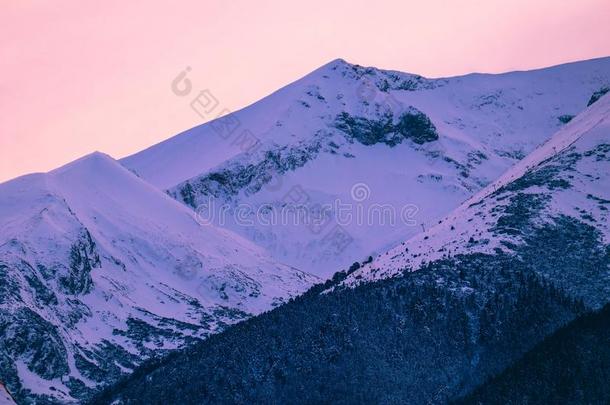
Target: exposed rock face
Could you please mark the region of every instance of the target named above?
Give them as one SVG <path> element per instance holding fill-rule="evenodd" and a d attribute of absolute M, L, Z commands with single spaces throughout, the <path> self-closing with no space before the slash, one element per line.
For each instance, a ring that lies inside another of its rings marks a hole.
<path fill-rule="evenodd" d="M 596 102 L 602 97 L 609 92 L 610 92 L 610 87 L 603 87 L 598 90 L 594 92 L 591 96 L 587 105 L 588 106 L 589 106 Z"/>
<path fill-rule="evenodd" d="M 388 111 L 377 120 L 372 120 L 362 117 L 352 117 L 349 113 L 345 112 L 338 115 L 336 119 L 336 127 L 347 134 L 349 140 L 356 140 L 364 145 L 373 145 L 379 143 L 384 143 L 392 147 L 406 140 L 410 140 L 419 145 L 437 140 L 439 137 L 436 128 L 430 119 L 425 114 L 411 106 L 408 111 L 401 113 L 396 122 L 392 113 Z"/>
<path fill-rule="evenodd" d="M 85 234 L 77 241 L 72 246 L 70 251 L 69 274 L 60 278 L 60 283 L 67 293 L 74 295 L 85 294 L 89 292 L 92 286 L 91 271 L 95 268 L 101 266 L 100 258 L 95 249 L 95 244 L 88 231 L 85 230 Z"/>

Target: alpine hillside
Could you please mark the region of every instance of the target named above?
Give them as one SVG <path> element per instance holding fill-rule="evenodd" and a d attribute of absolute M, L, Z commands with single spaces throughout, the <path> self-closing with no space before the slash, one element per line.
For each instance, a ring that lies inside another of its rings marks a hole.
<path fill-rule="evenodd" d="M 587 312 L 600 310 L 610 299 L 610 248 L 607 217 L 610 200 L 610 95 L 600 98 L 522 161 L 435 226 L 379 256 L 356 263 L 283 306 L 231 327 L 222 333 L 159 360 L 146 363 L 133 374 L 96 397 L 93 403 L 308 403 L 325 402 L 348 403 L 442 403 L 466 397 L 493 377 L 513 366 L 523 369 L 519 359 L 545 349 L 535 346 Z M 493 383 L 477 393 L 475 398 L 496 398 Z M 610 361 L 605 350 L 596 361 L 607 369 Z M 607 390 L 597 390 L 599 403 L 607 403 Z M 591 388 L 586 381 L 574 380 L 572 386 Z M 582 378 L 588 373 L 574 373 L 573 378 Z"/>
<path fill-rule="evenodd" d="M 323 276 L 329 276 L 339 268 L 348 266 L 354 259 L 379 253 L 431 226 L 544 142 L 610 86 L 610 57 L 531 71 L 500 74 L 472 74 L 458 77 L 431 79 L 412 74 L 362 67 L 338 59 L 248 107 L 192 129 L 121 161 L 128 168 L 208 219 L 235 231 L 267 249 L 277 259 Z M 336 201 L 350 205 L 351 218 L 340 220 Z M 283 220 L 273 220 L 295 205 L 305 209 Z M 355 218 L 358 209 L 365 213 L 364 218 Z M 220 107 L 208 116 L 213 117 L 219 114 Z"/>
<path fill-rule="evenodd" d="M 145 359 L 223 330 L 226 326 L 273 307 L 302 292 L 316 281 L 315 277 L 274 261 L 260 248 L 229 231 L 201 225 L 192 211 L 134 175 L 107 155 L 95 153 L 48 173 L 28 175 L 0 185 L 0 380 L 19 403 L 71 402 L 84 399 L 98 388 L 129 372 Z"/>

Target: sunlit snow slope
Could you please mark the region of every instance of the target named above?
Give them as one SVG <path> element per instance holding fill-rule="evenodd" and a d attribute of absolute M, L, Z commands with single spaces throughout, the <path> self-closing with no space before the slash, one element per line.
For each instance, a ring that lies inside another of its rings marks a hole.
<path fill-rule="evenodd" d="M 587 106 L 592 94 L 610 85 L 610 57 L 531 71 L 495 75 L 478 74 L 442 79 L 428 79 L 416 75 L 363 67 L 336 60 L 256 103 L 229 116 L 195 128 L 123 160 L 123 164 L 153 184 L 200 212 L 228 209 L 223 217 L 224 225 L 267 248 L 275 258 L 322 275 L 328 275 L 358 259 L 385 250 L 396 243 L 428 228 L 541 144 Z M 269 212 L 277 213 L 293 202 L 315 211 L 318 207 L 331 206 L 329 219 L 316 226 L 288 221 L 268 221 Z M 335 201 L 351 205 L 352 218 L 340 219 Z M 248 148 L 252 136 L 261 141 L 256 148 Z M 352 190 L 365 190 L 354 200 Z M 356 217 L 358 208 L 364 212 L 359 221 Z"/>
<path fill-rule="evenodd" d="M 510 254 L 540 241 L 530 239 L 531 235 L 551 226 L 556 231 L 546 233 L 546 239 L 537 248 L 547 256 L 559 238 L 566 237 L 588 249 L 599 249 L 601 255 L 606 257 L 606 263 L 610 262 L 610 230 L 609 221 L 610 197 L 610 94 L 592 105 L 554 135 L 545 143 L 509 170 L 496 181 L 471 198 L 435 226 L 388 251 L 349 275 L 343 283 L 353 285 L 399 275 L 406 271 L 418 270 L 423 264 L 474 253 L 495 254 L 502 252 Z M 577 266 L 569 266 L 569 272 L 562 268 L 561 275 L 541 264 L 534 266 L 538 272 L 593 307 L 599 307 L 610 299 L 610 268 L 606 265 L 588 268 L 586 261 L 580 260 Z M 556 252 L 560 257 L 564 256 L 569 264 L 569 257 L 579 252 Z"/>

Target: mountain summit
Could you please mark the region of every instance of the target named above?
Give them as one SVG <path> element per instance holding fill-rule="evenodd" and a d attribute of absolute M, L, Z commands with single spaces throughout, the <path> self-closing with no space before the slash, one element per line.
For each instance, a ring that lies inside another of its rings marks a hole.
<path fill-rule="evenodd" d="M 348 267 L 354 259 L 376 254 L 430 227 L 548 139 L 575 115 L 585 109 L 592 96 L 610 84 L 610 57 L 530 71 L 499 74 L 472 74 L 453 78 L 430 79 L 417 75 L 354 65 L 341 60 L 335 60 L 250 106 L 190 130 L 121 161 L 127 167 L 193 209 L 222 211 L 222 225 L 268 249 L 274 258 L 322 276 L 330 276 L 336 269 Z M 287 221 L 270 224 L 264 213 L 284 214 L 286 204 L 300 205 L 309 212 L 308 221 Z M 351 218 L 343 219 L 340 206 L 346 208 Z M 209 106 L 211 119 L 221 112 Z M 315 217 L 321 206 L 324 213 L 321 219 Z"/>
<path fill-rule="evenodd" d="M 243 110 L 227 115 L 198 99 L 186 103 L 220 117 L 118 162 L 99 151 L 48 173 L 30 174 L 0 185 L 0 381 L 18 402 L 81 402 L 146 363 L 133 378 L 133 390 L 116 395 L 138 401 L 149 400 L 142 387 L 170 403 L 196 397 L 197 401 L 253 402 L 298 398 L 312 402 L 340 400 L 341 386 L 354 395 L 353 402 L 379 401 L 398 402 L 409 393 L 416 403 L 464 395 L 488 376 L 499 372 L 539 341 L 586 310 L 597 309 L 608 300 L 608 94 L 610 57 L 527 72 L 431 79 L 412 74 L 362 67 L 337 59 Z M 156 361 L 170 351 L 184 348 L 184 352 Z M 316 286 L 319 277 L 334 274 L 331 280 Z M 184 376 L 197 383 L 185 387 Z"/>
<path fill-rule="evenodd" d="M 26 176 L 0 185 L 0 280 L 0 378 L 16 398 L 57 399 L 63 401 L 86 397 L 102 383 L 113 381 L 146 359 L 222 330 L 230 324 L 271 308 L 304 291 L 318 279 L 295 269 L 275 262 L 260 248 L 230 232 L 201 224 L 194 212 L 134 175 L 108 155 L 94 153 L 49 173 Z"/>
<path fill-rule="evenodd" d="M 605 350 L 608 306 L 610 295 L 610 248 L 608 222 L 610 196 L 610 94 L 597 101 L 499 179 L 445 218 L 441 223 L 380 256 L 352 266 L 285 305 L 251 319 L 163 361 L 149 364 L 96 398 L 103 403 L 147 403 L 152 400 L 170 403 L 281 403 L 286 402 L 309 403 L 328 402 L 351 403 L 446 403 L 465 397 L 475 404 L 478 398 L 519 398 L 518 402 L 547 403 L 541 393 L 588 403 L 607 403 L 609 390 L 595 384 L 608 378 L 610 361 Z M 526 389 L 514 384 L 525 375 L 532 379 Z M 570 369 L 564 370 L 561 361 L 569 358 Z M 571 392 L 564 387 L 577 387 L 579 391 Z M 583 313 L 602 310 L 583 317 Z"/>

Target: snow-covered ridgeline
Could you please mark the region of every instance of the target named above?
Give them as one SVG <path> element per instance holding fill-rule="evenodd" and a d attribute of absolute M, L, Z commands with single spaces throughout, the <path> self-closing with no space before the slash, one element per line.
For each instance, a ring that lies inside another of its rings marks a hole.
<path fill-rule="evenodd" d="M 476 252 L 493 253 L 499 249 L 505 251 L 511 243 L 519 243 L 521 234 L 525 233 L 524 229 L 515 228 L 508 235 L 500 230 L 499 224 L 510 208 L 511 214 L 526 218 L 529 214 L 527 204 L 515 210 L 516 201 L 524 195 L 543 201 L 533 217 L 520 225 L 527 228 L 532 223 L 540 225 L 560 216 L 573 217 L 598 229 L 606 244 L 610 239 L 607 205 L 610 201 L 610 158 L 607 154 L 610 149 L 610 95 L 602 98 L 574 119 L 551 138 L 494 182 L 469 199 L 427 231 L 413 237 L 367 263 L 347 277 L 343 284 L 353 285 L 394 276 L 420 268 L 423 264 L 447 257 Z"/>

